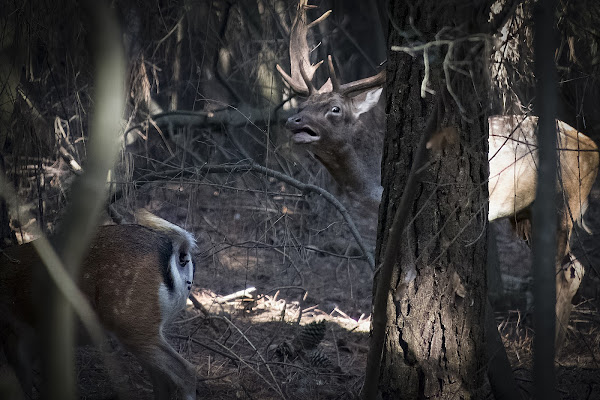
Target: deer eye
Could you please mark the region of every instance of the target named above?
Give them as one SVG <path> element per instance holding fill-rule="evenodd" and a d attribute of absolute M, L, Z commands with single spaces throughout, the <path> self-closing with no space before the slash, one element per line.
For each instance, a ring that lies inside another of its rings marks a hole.
<path fill-rule="evenodd" d="M 333 106 L 331 110 L 331 112 L 336 113 L 340 113 L 341 110 L 340 107 L 336 106 Z"/>

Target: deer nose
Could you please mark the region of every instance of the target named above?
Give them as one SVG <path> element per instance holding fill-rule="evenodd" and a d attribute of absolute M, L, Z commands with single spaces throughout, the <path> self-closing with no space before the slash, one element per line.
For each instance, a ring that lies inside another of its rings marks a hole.
<path fill-rule="evenodd" d="M 286 126 L 286 128 L 290 128 L 294 126 L 302 123 L 302 117 L 298 115 L 293 115 L 287 119 Z"/>

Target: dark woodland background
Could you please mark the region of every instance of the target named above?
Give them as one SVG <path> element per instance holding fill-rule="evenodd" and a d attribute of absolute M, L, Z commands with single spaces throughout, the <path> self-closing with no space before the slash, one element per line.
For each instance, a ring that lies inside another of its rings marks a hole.
<path fill-rule="evenodd" d="M 194 290 L 196 300 L 169 330 L 169 341 L 209 379 L 198 386 L 206 399 L 243 399 L 298 398 L 334 399 L 355 398 L 363 382 L 370 321 L 373 272 L 358 249 L 344 219 L 328 201 L 258 171 L 234 167 L 255 162 L 305 183 L 320 185 L 335 194 L 337 189 L 325 169 L 311 155 L 292 146 L 283 124 L 299 105 L 299 99 L 291 97 L 275 68 L 276 63 L 289 71 L 288 40 L 297 2 L 285 0 L 143 1 L 125 0 L 112 2 L 120 23 L 127 64 L 126 111 L 122 117 L 119 161 L 109 176 L 110 196 L 101 223 L 132 222 L 132 212 L 141 206 L 193 232 L 199 242 Z M 86 168 L 89 121 L 94 112 L 94 85 L 88 21 L 76 2 L 43 0 L 3 2 L 0 25 L 0 167 L 19 193 L 19 208 L 0 210 L 1 246 L 33 240 L 32 225 L 51 236 L 57 229 L 70 198 L 72 181 Z M 600 143 L 599 29 L 600 7 L 595 1 L 559 1 L 558 15 L 559 48 L 556 55 L 559 77 L 560 108 L 558 117 Z M 594 188 L 586 221 L 593 234 L 578 230 L 574 235 L 573 252 L 584 261 L 587 273 L 575 301 L 567 345 L 558 358 L 558 393 L 565 399 L 600 399 L 600 349 L 599 278 L 600 187 Z M 334 13 L 309 34 L 315 62 L 333 53 L 343 83 L 375 74 L 389 55 L 387 22 L 387 4 L 383 1 L 339 0 L 312 2 L 319 7 L 308 14 L 314 19 L 330 8 Z M 489 103 L 483 106 L 492 114 L 531 112 L 534 102 L 531 2 L 500 2 L 508 11 L 489 43 Z M 500 235 L 498 250 L 500 268 L 510 279 L 499 298 L 496 319 L 518 382 L 526 393 L 531 393 L 531 292 L 530 251 L 524 243 Z M 82 398 L 96 399 L 109 397 L 115 391 L 96 351 L 88 347 L 78 351 L 78 388 Z M 151 399 L 151 385 L 134 358 L 115 343 L 113 350 L 123 363 L 126 374 L 117 383 Z M 286 350 L 304 332 L 300 324 L 325 320 L 317 329 L 325 335 L 315 350 L 292 360 Z M 223 301 L 223 296 L 249 288 L 257 288 L 251 298 Z M 317 76 L 319 84 L 328 79 L 324 67 Z M 501 224 L 492 229 L 507 230 Z"/>

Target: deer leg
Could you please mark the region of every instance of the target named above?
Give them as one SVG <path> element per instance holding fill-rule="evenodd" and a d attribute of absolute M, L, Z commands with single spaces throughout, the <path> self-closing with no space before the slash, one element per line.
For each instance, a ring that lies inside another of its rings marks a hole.
<path fill-rule="evenodd" d="M 138 358 L 150 375 L 153 385 L 155 399 L 177 399 L 194 400 L 196 391 L 196 375 L 193 366 L 176 352 L 166 341 L 160 334 L 156 343 L 145 343 L 125 344 Z"/>
<path fill-rule="evenodd" d="M 564 212 L 563 216 L 559 221 L 559 225 L 557 231 L 557 255 L 556 278 L 556 309 L 555 348 L 558 353 L 563 344 L 565 339 L 572 307 L 571 301 L 578 289 L 584 274 L 584 269 L 581 263 L 574 258 L 569 253 L 569 240 L 573 225 L 568 213 Z"/>
<path fill-rule="evenodd" d="M 578 260 L 571 257 L 570 261 L 561 266 L 556 278 L 556 319 L 555 346 L 557 353 L 564 341 L 568 327 L 570 315 L 572 308 L 572 299 L 579 287 L 585 272 L 583 265 Z"/>

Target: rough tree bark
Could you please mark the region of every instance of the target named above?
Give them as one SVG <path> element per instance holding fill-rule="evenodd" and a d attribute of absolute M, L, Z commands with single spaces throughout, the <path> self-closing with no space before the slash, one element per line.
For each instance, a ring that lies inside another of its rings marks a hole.
<path fill-rule="evenodd" d="M 383 160 L 383 194 L 380 218 L 377 256 L 381 259 L 387 245 L 398 246 L 396 268 L 387 307 L 388 325 L 381 366 L 380 391 L 383 399 L 462 398 L 479 397 L 485 374 L 484 319 L 486 292 L 485 278 L 487 221 L 487 139 L 486 116 L 483 106 L 486 93 L 483 37 L 470 36 L 480 31 L 472 17 L 485 15 L 459 1 L 449 2 L 424 1 L 415 7 L 406 2 L 391 2 L 389 45 L 414 46 L 440 39 L 455 41 L 449 58 L 445 56 L 449 50 L 448 44 L 430 47 L 428 51 L 430 71 L 428 87 L 438 96 L 443 96 L 444 112 L 443 126 L 448 127 L 444 149 L 440 153 L 430 155 L 430 165 L 421 173 L 421 184 L 412 211 L 414 219 L 408 226 L 400 243 L 387 243 L 388 231 L 406 180 L 423 125 L 433 108 L 430 94 L 425 100 L 420 96 L 424 73 L 423 52 L 415 52 L 414 58 L 402 52 L 391 52 L 388 66 L 387 109 L 388 121 Z M 442 67 L 443 60 L 457 63 L 466 74 L 451 72 L 445 76 Z M 461 105 L 444 89 L 449 84 Z"/>

